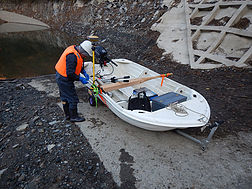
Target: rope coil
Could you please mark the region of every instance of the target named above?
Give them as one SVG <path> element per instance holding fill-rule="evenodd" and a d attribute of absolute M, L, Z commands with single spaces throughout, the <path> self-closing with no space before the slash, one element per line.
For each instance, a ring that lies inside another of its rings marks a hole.
<path fill-rule="evenodd" d="M 185 110 L 183 105 L 180 105 L 176 103 L 173 103 L 166 107 L 167 110 L 171 110 L 175 112 L 175 116 L 176 115 L 180 117 L 184 117 L 189 115 L 189 113 Z"/>
<path fill-rule="evenodd" d="M 185 106 L 181 104 L 173 103 L 166 107 L 167 110 L 171 110 L 174 111 L 175 115 L 181 117 L 185 117 L 189 115 L 189 114 L 186 110 L 193 112 L 202 116 L 202 117 L 197 120 L 204 123 L 208 123 L 208 119 L 206 115 L 203 114 L 198 112 L 186 107 L 187 106 Z"/>

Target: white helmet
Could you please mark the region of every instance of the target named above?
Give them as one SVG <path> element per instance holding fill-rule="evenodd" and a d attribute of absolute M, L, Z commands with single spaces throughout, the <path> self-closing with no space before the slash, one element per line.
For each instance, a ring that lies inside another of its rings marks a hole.
<path fill-rule="evenodd" d="M 82 50 L 85 50 L 92 58 L 92 43 L 90 41 L 86 40 L 84 41 L 79 45 L 84 49 Z"/>

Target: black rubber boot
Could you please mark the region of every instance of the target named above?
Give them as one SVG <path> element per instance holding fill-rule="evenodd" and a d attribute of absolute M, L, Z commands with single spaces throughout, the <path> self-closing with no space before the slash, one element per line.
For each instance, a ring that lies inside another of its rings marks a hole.
<path fill-rule="evenodd" d="M 70 109 L 70 121 L 73 122 L 81 122 L 85 121 L 85 118 L 79 117 L 77 112 L 77 108 L 73 109 Z"/>
<path fill-rule="evenodd" d="M 70 117 L 69 106 L 68 102 L 65 102 L 63 105 L 63 109 L 65 114 L 65 118 L 66 120 L 70 120 Z"/>

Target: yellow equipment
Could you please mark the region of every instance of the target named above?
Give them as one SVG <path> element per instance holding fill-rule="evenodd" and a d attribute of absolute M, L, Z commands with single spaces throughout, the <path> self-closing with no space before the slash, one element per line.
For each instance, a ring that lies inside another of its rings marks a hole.
<path fill-rule="evenodd" d="M 87 39 L 92 42 L 92 50 L 93 56 L 92 54 L 93 58 L 93 85 L 95 82 L 95 47 L 94 43 L 98 41 L 99 39 L 99 37 L 97 36 L 88 36 Z"/>

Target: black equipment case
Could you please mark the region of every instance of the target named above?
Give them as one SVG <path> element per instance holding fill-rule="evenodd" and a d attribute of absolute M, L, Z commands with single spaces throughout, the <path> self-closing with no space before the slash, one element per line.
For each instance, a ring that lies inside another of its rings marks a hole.
<path fill-rule="evenodd" d="M 129 100 L 128 106 L 128 110 L 140 110 L 151 111 L 150 99 L 146 96 L 146 92 L 144 91 L 142 91 L 137 94 L 137 97 L 130 97 Z"/>
<path fill-rule="evenodd" d="M 173 103 L 179 103 L 183 102 L 187 100 L 187 97 L 179 94 L 178 93 L 170 92 L 168 93 L 167 93 L 163 95 L 155 97 L 152 100 L 152 111 L 155 111 L 166 107 Z"/>
<path fill-rule="evenodd" d="M 151 98 L 157 97 L 155 96 L 159 96 L 158 95 L 149 89 L 145 87 L 137 89 L 135 89 L 133 90 L 133 94 L 136 95 L 140 92 L 145 91 L 147 97 L 151 100 L 153 99 Z"/>

